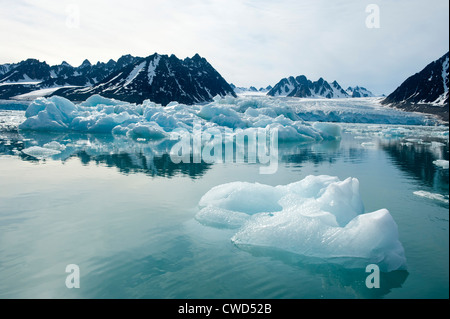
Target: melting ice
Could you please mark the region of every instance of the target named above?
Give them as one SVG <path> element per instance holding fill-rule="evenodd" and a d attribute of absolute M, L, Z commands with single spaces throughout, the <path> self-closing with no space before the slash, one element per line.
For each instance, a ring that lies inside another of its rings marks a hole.
<path fill-rule="evenodd" d="M 98 95 L 94 95 L 78 105 L 64 98 L 56 96 L 48 98 L 39 98 L 32 102 L 25 113 L 26 120 L 18 126 L 20 130 L 59 131 L 74 131 L 92 133 L 112 133 L 116 135 L 125 135 L 131 138 L 160 139 L 169 137 L 169 133 L 177 129 L 185 129 L 192 133 L 194 123 L 200 123 L 203 129 L 213 128 L 252 129 L 256 128 L 277 129 L 279 141 L 294 141 L 298 142 L 319 141 L 326 139 L 335 139 L 340 137 L 340 128 L 337 124 L 323 123 L 310 124 L 302 120 L 291 106 L 267 100 L 257 100 L 249 98 L 216 97 L 214 102 L 203 105 L 185 105 L 172 102 L 165 107 L 146 100 L 140 105 L 104 98 Z"/>
<path fill-rule="evenodd" d="M 348 267 L 363 267 L 375 262 L 383 272 L 406 268 L 406 260 L 403 247 L 400 241 L 396 223 L 387 208 L 365 214 L 359 191 L 359 180 L 350 177 L 341 182 L 337 177 L 311 175 L 300 181 L 286 185 L 272 186 L 256 183 L 238 182 L 228 183 L 214 187 L 203 196 L 198 204 L 202 207 L 195 218 L 203 224 L 214 227 L 237 229 L 231 240 L 237 245 L 267 247 L 278 249 L 306 256 L 319 258 L 340 263 Z"/>

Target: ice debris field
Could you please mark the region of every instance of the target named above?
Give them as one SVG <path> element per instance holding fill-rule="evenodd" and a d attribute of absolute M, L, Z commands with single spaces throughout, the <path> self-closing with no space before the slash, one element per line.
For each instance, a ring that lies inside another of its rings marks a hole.
<path fill-rule="evenodd" d="M 280 140 L 298 141 L 314 141 L 340 137 L 340 130 L 337 125 L 320 123 L 314 124 L 309 124 L 303 121 L 290 107 L 281 105 L 265 105 L 265 103 L 250 99 L 238 99 L 229 97 L 221 98 L 217 97 L 214 102 L 204 105 L 185 105 L 174 102 L 165 107 L 146 100 L 138 105 L 105 98 L 95 94 L 80 104 L 75 104 L 64 98 L 56 96 L 49 98 L 39 98 L 32 102 L 25 112 L 26 120 L 18 126 L 20 130 L 59 131 L 74 131 L 90 133 L 111 133 L 115 135 L 125 135 L 132 138 L 155 139 L 169 138 L 169 133 L 177 129 L 184 129 L 192 133 L 194 124 L 200 123 L 203 129 L 214 128 L 248 129 L 255 128 L 278 129 L 278 136 Z"/>
<path fill-rule="evenodd" d="M 185 129 L 192 133 L 194 124 L 200 123 L 203 129 L 213 128 L 250 129 L 254 128 L 277 129 L 279 141 L 308 142 L 339 138 L 340 134 L 340 126 L 328 122 L 348 122 L 350 116 L 354 122 L 371 123 L 421 125 L 434 124 L 435 120 L 420 114 L 408 113 L 379 106 L 373 101 L 333 101 L 321 102 L 316 100 L 296 101 L 289 99 L 262 97 L 216 97 L 213 102 L 201 105 L 184 105 L 173 101 L 165 107 L 146 100 L 141 104 L 135 104 L 102 97 L 98 95 L 94 95 L 77 105 L 62 97 L 38 98 L 31 103 L 25 113 L 26 120 L 18 126 L 20 130 L 57 131 L 72 131 L 88 133 L 111 133 L 115 135 L 124 135 L 131 138 L 158 139 L 167 138 L 171 132 L 177 129 Z"/>
<path fill-rule="evenodd" d="M 201 198 L 199 205 L 202 209 L 197 213 L 196 218 L 201 224 L 218 228 L 229 228 L 237 230 L 231 240 L 238 246 L 249 246 L 267 247 L 338 263 L 350 268 L 362 268 L 371 263 L 377 264 L 382 271 L 391 271 L 406 268 L 406 260 L 403 247 L 399 239 L 397 225 L 387 209 L 366 213 L 359 192 L 359 180 L 350 177 L 342 181 L 335 177 L 323 175 L 318 177 L 310 175 L 302 180 L 287 185 L 271 186 L 257 183 L 233 182 L 214 187 Z"/>
<path fill-rule="evenodd" d="M 423 114 L 409 113 L 380 106 L 375 99 L 322 101 L 318 100 L 241 96 L 237 98 L 229 97 L 216 97 L 213 102 L 200 105 L 184 105 L 173 101 L 165 107 L 146 100 L 141 104 L 128 103 L 95 95 L 83 102 L 76 104 L 62 97 L 38 98 L 31 103 L 25 113 L 25 119 L 19 126 L 19 130 L 28 130 L 112 134 L 118 141 L 126 139 L 154 141 L 167 140 L 176 129 L 182 129 L 194 134 L 194 126 L 200 124 L 203 130 L 211 128 L 242 130 L 252 130 L 256 128 L 277 129 L 279 142 L 311 142 L 339 139 L 344 131 L 354 131 L 363 137 L 375 134 L 390 137 L 399 137 L 430 132 L 412 126 L 438 125 L 437 120 Z M 201 208 L 195 218 L 203 225 L 236 230 L 231 239 L 239 247 L 249 246 L 266 247 L 339 263 L 347 267 L 365 267 L 369 263 L 376 263 L 383 272 L 406 268 L 406 260 L 403 247 L 398 236 L 397 225 L 387 209 L 382 209 L 367 213 L 361 200 L 358 180 L 350 177 L 342 181 L 335 177 L 323 176 L 309 176 L 302 180 L 288 185 L 271 186 L 256 183 L 234 182 L 214 187 L 203 196 L 199 203 Z M 45 158 L 68 152 L 65 145 L 54 141 L 41 146 L 32 146 L 22 151 L 37 158 Z M 448 170 L 448 160 L 435 160 L 434 165 Z M 448 128 L 431 133 L 448 140 Z M 374 142 L 362 142 L 363 147 L 374 147 Z M 397 124 L 411 127 L 389 127 L 384 124 Z M 362 127 L 348 123 L 370 123 L 370 125 Z M 418 191 L 414 195 L 426 197 L 431 195 Z M 440 142 L 431 142 L 431 146 L 439 146 Z M 329 121 L 347 123 L 343 126 Z M 440 199 L 448 202 L 448 197 Z"/>

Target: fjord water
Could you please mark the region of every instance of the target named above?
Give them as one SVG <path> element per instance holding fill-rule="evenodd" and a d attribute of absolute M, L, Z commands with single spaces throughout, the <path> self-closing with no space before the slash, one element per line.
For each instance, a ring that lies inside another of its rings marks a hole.
<path fill-rule="evenodd" d="M 279 166 L 276 174 L 260 175 L 258 164 L 241 163 L 191 164 L 174 164 L 167 154 L 160 153 L 146 142 L 122 142 L 109 135 L 65 134 L 0 132 L 0 297 L 5 298 L 449 298 L 449 259 L 448 170 L 433 164 L 436 159 L 448 160 L 448 136 L 431 127 L 412 128 L 410 133 L 429 130 L 428 138 L 388 138 L 379 136 L 379 131 L 395 132 L 396 126 L 373 126 L 345 124 L 341 141 L 300 144 L 280 144 Z M 368 289 L 364 283 L 368 274 L 364 269 L 348 269 L 343 266 L 269 248 L 236 247 L 230 239 L 236 231 L 205 226 L 195 219 L 200 198 L 214 186 L 235 181 L 257 182 L 270 185 L 285 185 L 302 179 L 309 175 L 332 175 L 340 178 L 355 177 L 360 181 L 360 193 L 367 213 L 384 208 L 388 209 L 398 226 L 399 238 L 405 250 L 407 269 L 381 274 L 380 288 Z M 28 155 L 21 151 L 35 145 L 41 146 L 52 141 L 57 141 L 66 148 L 58 154 L 42 158 Z M 77 264 L 80 269 L 80 289 L 68 289 L 65 284 L 68 264 Z M 417 191 L 441 195 L 437 198 L 415 195 Z"/>

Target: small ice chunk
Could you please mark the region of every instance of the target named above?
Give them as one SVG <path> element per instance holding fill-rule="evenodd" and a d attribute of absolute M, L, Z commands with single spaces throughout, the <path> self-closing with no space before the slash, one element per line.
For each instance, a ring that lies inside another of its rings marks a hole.
<path fill-rule="evenodd" d="M 449 196 L 447 195 L 443 195 L 435 193 L 424 191 L 420 190 L 422 191 L 414 191 L 413 194 L 417 196 L 423 197 L 434 200 L 440 201 L 448 204 L 449 202 Z"/>
<path fill-rule="evenodd" d="M 61 154 L 59 150 L 55 150 L 48 148 L 36 146 L 33 146 L 22 150 L 23 153 L 30 156 L 34 157 L 38 159 L 42 159 L 50 157 L 57 154 Z"/>
<path fill-rule="evenodd" d="M 375 148 L 376 146 L 377 145 L 373 142 L 365 142 L 361 143 L 361 146 L 365 148 Z"/>
<path fill-rule="evenodd" d="M 449 169 L 449 161 L 447 160 L 436 160 L 432 162 L 434 163 L 433 164 L 444 169 Z"/>
<path fill-rule="evenodd" d="M 57 151 L 62 151 L 66 149 L 66 146 L 59 143 L 55 141 L 53 141 L 48 143 L 47 143 L 43 145 L 44 148 L 51 149 Z"/>

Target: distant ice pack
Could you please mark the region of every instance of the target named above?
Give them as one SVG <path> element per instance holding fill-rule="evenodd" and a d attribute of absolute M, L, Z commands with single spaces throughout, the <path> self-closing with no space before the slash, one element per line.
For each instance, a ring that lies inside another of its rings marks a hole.
<path fill-rule="evenodd" d="M 350 177 L 341 182 L 337 177 L 311 175 L 297 182 L 286 185 L 272 186 L 257 183 L 233 182 L 214 187 L 201 198 L 199 204 L 202 208 L 195 217 L 202 224 L 213 227 L 235 229 L 236 233 L 231 239 L 237 246 L 253 246 L 273 248 L 309 257 L 314 257 L 342 264 L 346 267 L 353 268 L 365 267 L 369 264 L 377 264 L 382 271 L 391 271 L 406 268 L 406 258 L 395 221 L 387 209 L 366 213 L 359 192 L 359 180 Z"/>

